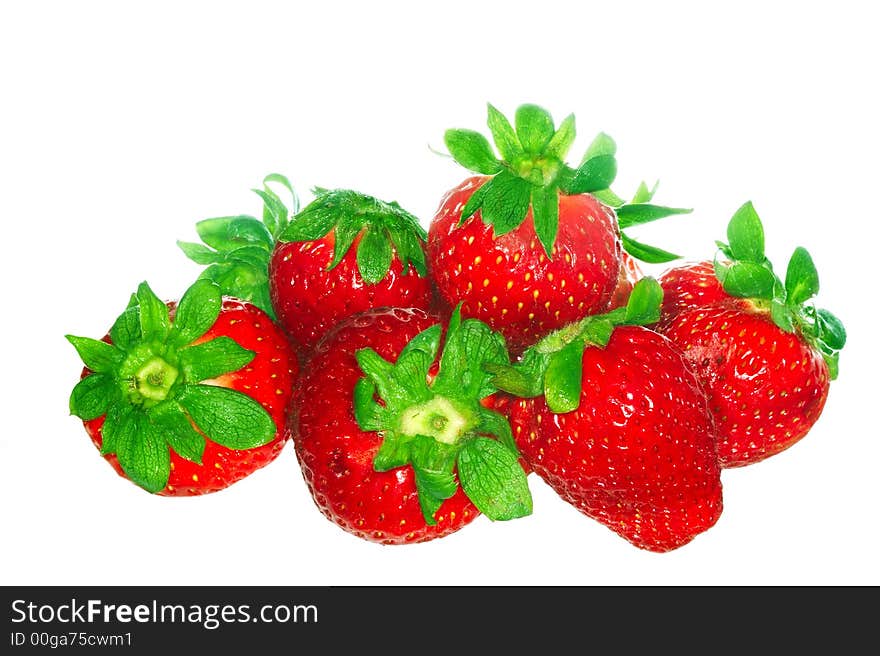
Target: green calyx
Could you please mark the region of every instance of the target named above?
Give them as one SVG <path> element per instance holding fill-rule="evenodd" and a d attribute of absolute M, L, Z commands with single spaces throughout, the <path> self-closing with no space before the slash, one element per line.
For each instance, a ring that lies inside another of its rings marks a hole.
<path fill-rule="evenodd" d="M 466 220 L 479 209 L 483 220 L 492 226 L 496 235 L 504 235 L 522 224 L 531 205 L 536 233 L 547 255 L 551 255 L 558 227 L 558 193 L 573 194 L 594 192 L 608 188 L 615 178 L 617 169 L 614 142 L 606 135 L 600 134 L 577 168 L 566 165 L 565 158 L 576 136 L 574 115 L 566 116 L 557 129 L 549 112 L 537 105 L 525 104 L 516 109 L 514 127 L 503 114 L 489 103 L 488 108 L 488 126 L 500 157 L 496 156 L 487 139 L 478 132 L 464 129 L 446 130 L 444 141 L 452 157 L 465 168 L 492 177 L 474 192 L 463 209 L 461 220 Z"/>
<path fill-rule="evenodd" d="M 631 201 L 627 202 L 609 189 L 617 174 L 616 144 L 609 135 L 601 133 L 595 137 L 576 168 L 565 163 L 565 158 L 576 137 L 574 115 L 567 116 L 557 129 L 550 114 L 538 105 L 524 104 L 516 110 L 514 126 L 491 103 L 488 107 L 488 126 L 500 157 L 496 156 L 487 139 L 478 132 L 464 129 L 447 129 L 444 139 L 451 156 L 465 168 L 492 177 L 473 193 L 460 214 L 464 222 L 479 209 L 484 222 L 493 226 L 494 233 L 500 236 L 519 227 L 531 206 L 536 233 L 547 256 L 551 258 L 558 227 L 559 214 L 558 195 L 589 193 L 616 211 L 620 230 L 676 214 L 690 213 L 690 209 L 666 207 L 649 203 L 657 186 L 652 190 L 642 183 Z M 635 258 L 650 263 L 667 262 L 681 257 L 668 251 L 642 243 L 621 232 L 624 249 Z"/>
<path fill-rule="evenodd" d="M 846 333 L 843 323 L 829 311 L 815 306 L 813 300 L 819 291 L 819 276 L 811 256 L 805 248 L 797 246 L 789 260 L 784 280 L 776 274 L 770 261 L 765 254 L 764 231 L 762 223 L 751 201 L 743 204 L 730 219 L 727 229 L 727 243 L 716 242 L 719 250 L 714 263 L 715 274 L 725 291 L 732 296 L 750 299 L 756 308 L 768 311 L 774 323 L 784 331 L 801 335 L 811 346 L 820 352 L 828 365 L 832 380 L 838 376 L 839 353 L 846 343 Z"/>
<path fill-rule="evenodd" d="M 404 274 L 408 273 L 410 264 L 421 277 L 428 275 L 424 250 L 427 234 L 417 218 L 394 202 L 386 202 L 358 192 L 346 189 L 328 190 L 316 190 L 317 198 L 295 215 L 278 237 L 281 242 L 311 241 L 323 238 L 332 231 L 334 237 L 333 256 L 327 270 L 335 268 L 349 251 L 356 239 L 360 237 L 356 253 L 357 270 L 368 285 L 378 283 L 388 274 L 395 251 L 402 264 Z"/>
<path fill-rule="evenodd" d="M 186 256 L 198 264 L 206 267 L 199 277 L 214 282 L 220 287 L 222 294 L 248 301 L 260 308 L 274 319 L 275 315 L 270 300 L 268 281 L 268 265 L 276 241 L 289 222 L 289 213 L 296 213 L 299 208 L 299 199 L 288 179 L 281 174 L 273 173 L 264 177 L 262 188 L 252 189 L 263 201 L 262 220 L 249 215 L 228 216 L 205 219 L 196 223 L 196 231 L 203 243 L 177 241 L 178 245 Z M 269 184 L 279 184 L 291 194 L 292 202 L 289 209 Z"/>
<path fill-rule="evenodd" d="M 644 277 L 636 283 L 625 306 L 604 314 L 590 316 L 550 333 L 524 353 L 519 362 L 512 364 L 489 363 L 485 368 L 493 374 L 492 381 L 498 388 L 521 397 L 537 397 L 543 395 L 550 410 L 559 414 L 576 410 L 580 402 L 582 383 L 582 361 L 584 349 L 588 347 L 604 347 L 610 339 L 616 326 L 625 325 L 651 325 L 659 319 L 663 295 L 662 288 L 654 278 Z"/>
<path fill-rule="evenodd" d="M 149 492 L 160 492 L 169 482 L 171 452 L 199 464 L 205 447 L 205 437 L 228 448 L 245 449 L 261 446 L 273 440 L 277 429 L 271 417 L 257 401 L 237 391 L 210 384 L 211 379 L 243 368 L 255 355 L 226 336 L 198 342 L 218 318 L 223 300 L 218 284 L 200 278 L 182 295 L 172 321 L 168 306 L 158 298 L 144 281 L 110 330 L 110 341 L 67 335 L 89 372 L 74 387 L 69 401 L 71 413 L 85 421 L 106 417 L 102 426 L 102 454 L 116 454 L 126 476 Z"/>
<path fill-rule="evenodd" d="M 492 520 L 507 520 L 528 515 L 532 510 L 532 500 L 509 424 L 504 416 L 482 406 L 480 401 L 497 391 L 484 365 L 508 366 L 509 360 L 504 339 L 482 322 L 472 319 L 462 320 L 457 307 L 448 324 L 437 374 L 429 382 L 429 372 L 437 359 L 443 330 L 440 324 L 428 328 L 410 341 L 392 364 L 370 349 L 360 349 L 355 355 L 365 376 L 357 383 L 354 393 L 355 418 L 362 430 L 379 432 L 383 440 L 372 464 L 378 472 L 408 466 L 413 468 L 419 500 L 425 521 L 430 525 L 436 524 L 435 514 L 444 501 L 455 494 L 459 485 L 478 509 Z"/>

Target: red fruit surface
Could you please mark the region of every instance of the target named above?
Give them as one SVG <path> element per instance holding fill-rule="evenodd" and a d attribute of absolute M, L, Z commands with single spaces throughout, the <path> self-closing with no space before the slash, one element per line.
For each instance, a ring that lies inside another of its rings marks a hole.
<path fill-rule="evenodd" d="M 167 486 L 156 494 L 164 496 L 193 496 L 219 491 L 240 480 L 273 461 L 280 453 L 289 436 L 288 423 L 289 408 L 295 382 L 299 373 L 299 366 L 288 338 L 276 324 L 260 309 L 249 303 L 227 297 L 223 301 L 220 313 L 212 327 L 194 343 L 201 343 L 220 336 L 230 337 L 244 348 L 256 352 L 253 360 L 240 370 L 223 375 L 213 380 L 213 384 L 245 393 L 260 403 L 271 416 L 277 428 L 277 434 L 271 442 L 259 447 L 243 450 L 231 449 L 218 444 L 207 437 L 201 465 L 185 459 L 171 450 L 171 472 Z M 99 450 L 103 442 L 101 431 L 105 416 L 82 422 L 95 445 Z M 115 454 L 103 456 L 121 476 L 125 477 Z M 177 305 L 172 302 L 168 303 L 172 316 Z M 83 377 L 90 371 L 84 369 Z"/>
<path fill-rule="evenodd" d="M 474 175 L 444 195 L 428 229 L 428 267 L 441 299 L 452 307 L 462 302 L 462 316 L 480 319 L 504 336 L 513 352 L 520 351 L 550 332 L 580 318 L 606 309 L 620 275 L 622 246 L 616 219 L 612 210 L 589 194 L 559 195 L 559 226 L 551 258 L 547 257 L 535 233 L 531 208 L 520 226 L 501 236 L 495 236 L 493 227 L 483 223 L 480 209 L 460 226 L 461 212 L 466 202 L 486 178 Z"/>
<path fill-rule="evenodd" d="M 715 275 L 714 264 L 709 261 L 700 261 L 676 266 L 662 273 L 658 278 L 664 293 L 659 326 L 665 325 L 677 314 L 690 308 L 721 304 L 740 306 L 745 303 L 744 299 L 735 298 L 727 294 Z"/>
<path fill-rule="evenodd" d="M 709 398 L 710 407 L 718 427 L 718 453 L 722 467 L 738 467 L 761 461 L 790 447 L 804 437 L 821 414 L 829 392 L 830 378 L 828 367 L 821 355 L 796 334 L 783 331 L 772 322 L 768 313 L 742 307 L 730 307 L 723 305 L 689 308 L 677 314 L 662 331 L 681 349 L 700 378 Z"/>
<path fill-rule="evenodd" d="M 317 506 L 325 516 L 346 531 L 366 540 L 384 544 L 399 544 L 423 542 L 451 534 L 475 519 L 480 513 L 459 487 L 456 493 L 444 502 L 435 516 L 437 523 L 433 526 L 426 523 L 419 503 L 412 467 L 400 467 L 384 472 L 374 471 L 373 462 L 382 440 L 380 433 L 361 430 L 355 419 L 353 407 L 354 387 L 363 374 L 355 358 L 356 350 L 369 347 L 393 363 L 405 345 L 419 333 L 440 321 L 438 316 L 420 310 L 399 308 L 369 311 L 345 320 L 321 340 L 306 368 L 295 396 L 294 444 L 306 484 Z"/>
<path fill-rule="evenodd" d="M 564 500 L 643 550 L 664 552 L 681 547 L 715 524 L 723 509 L 720 473 L 715 447 L 714 425 L 704 393 L 674 344 L 661 335 L 641 326 L 618 327 L 605 348 L 589 347 L 584 350 L 582 390 L 578 409 L 559 415 L 549 409 L 542 397 L 518 400 L 511 409 L 510 417 L 518 447 L 535 472 L 546 481 Z"/>
<path fill-rule="evenodd" d="M 410 264 L 405 272 L 398 257 L 394 255 L 387 275 L 376 284 L 366 284 L 358 270 L 356 251 L 361 237 L 356 238 L 352 246 L 336 267 L 327 270 L 333 259 L 334 235 L 332 231 L 318 241 L 280 242 L 275 245 L 269 264 L 269 287 L 272 306 L 281 325 L 300 347 L 302 355 L 308 353 L 328 330 L 348 317 L 363 311 L 384 307 L 416 308 L 429 311 L 432 305 L 433 293 L 429 278 L 419 275 Z"/>

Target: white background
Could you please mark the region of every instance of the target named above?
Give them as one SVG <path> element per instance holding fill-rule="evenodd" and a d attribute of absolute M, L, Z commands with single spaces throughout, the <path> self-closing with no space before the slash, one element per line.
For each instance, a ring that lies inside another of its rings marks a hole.
<path fill-rule="evenodd" d="M 459 2 L 428 3 L 88 2 L 5 3 L 0 11 L 0 218 L 3 230 L 2 433 L 0 440 L 0 584 L 221 584 L 359 585 L 414 584 L 532 585 L 877 584 L 879 437 L 877 429 L 874 264 L 878 235 L 877 22 L 865 2 L 812 3 Z M 509 114 L 522 102 L 541 103 L 558 119 L 574 111 L 579 132 L 572 160 L 601 129 L 618 141 L 618 192 L 634 190 L 640 179 L 661 180 L 657 202 L 693 207 L 695 212 L 630 234 L 695 258 L 710 256 L 733 210 L 750 198 L 765 222 L 769 256 L 781 268 L 797 244 L 810 249 L 822 277 L 819 303 L 842 317 L 850 335 L 824 414 L 812 432 L 797 446 L 759 465 L 723 472 L 725 509 L 717 525 L 680 550 L 661 555 L 641 551 L 565 504 L 533 476 L 534 515 L 494 525 L 484 517 L 445 539 L 407 547 L 381 547 L 347 535 L 322 517 L 306 491 L 291 447 L 273 464 L 223 492 L 191 500 L 153 497 L 121 479 L 98 456 L 66 402 L 81 366 L 64 333 L 100 337 L 143 279 L 165 298 L 178 296 L 200 271 L 176 248 L 175 239 L 195 240 L 194 222 L 211 216 L 260 212 L 259 199 L 251 191 L 269 171 L 287 174 L 307 202 L 312 185 L 353 188 L 403 205 L 427 223 L 442 194 L 465 175 L 455 163 L 435 153 L 448 126 L 484 130 L 487 101 Z"/>

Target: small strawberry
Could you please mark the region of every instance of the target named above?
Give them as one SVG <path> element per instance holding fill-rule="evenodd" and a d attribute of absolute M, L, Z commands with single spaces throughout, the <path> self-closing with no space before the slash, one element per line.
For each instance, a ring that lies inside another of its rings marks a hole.
<path fill-rule="evenodd" d="M 502 338 L 477 320 L 461 320 L 458 312 L 453 313 L 445 329 L 438 316 L 415 309 L 394 308 L 369 311 L 346 319 L 323 337 L 309 362 L 295 398 L 294 443 L 305 480 L 317 506 L 325 516 L 346 531 L 368 541 L 389 544 L 423 542 L 455 532 L 483 513 L 495 521 L 511 519 L 531 513 L 531 498 L 507 419 L 485 406 L 494 391 L 482 366 L 484 362 L 509 363 Z"/>
<path fill-rule="evenodd" d="M 223 293 L 254 302 L 277 321 L 296 344 L 299 356 L 304 358 L 326 330 L 348 316 L 369 309 L 392 306 L 429 309 L 433 302 L 433 290 L 427 274 L 424 250 L 426 235 L 417 218 L 393 202 L 385 202 L 352 190 L 315 190 L 316 198 L 300 211 L 298 197 L 286 177 L 273 173 L 264 179 L 262 189 L 253 189 L 264 201 L 262 221 L 247 215 L 205 219 L 195 226 L 205 244 L 178 242 L 188 257 L 207 266 L 201 276 L 218 283 Z M 277 182 L 291 193 L 292 203 L 290 210 L 268 184 Z"/>
<path fill-rule="evenodd" d="M 672 341 L 640 325 L 657 319 L 662 291 L 655 280 L 645 277 L 636 284 L 626 306 L 603 315 L 592 316 L 545 337 L 512 368 L 496 368 L 496 384 L 526 398 L 515 401 L 508 412 L 516 441 L 531 469 L 570 504 L 643 550 L 665 552 L 684 546 L 716 523 L 723 508 L 720 471 L 715 448 L 715 429 L 704 391 Z"/>
<path fill-rule="evenodd" d="M 686 358 L 693 365 L 707 391 L 718 428 L 718 454 L 723 467 L 737 467 L 759 462 L 788 448 L 802 439 L 817 421 L 826 403 L 831 381 L 837 377 L 839 353 L 847 340 L 843 323 L 830 312 L 816 307 L 812 300 L 819 290 L 819 278 L 813 261 L 806 249 L 798 247 L 790 258 L 784 281 L 777 276 L 764 253 L 764 230 L 759 217 L 750 201 L 739 208 L 728 224 L 728 244 L 719 243 L 720 253 L 714 264 L 698 263 L 672 269 L 659 278 L 670 299 L 658 328 L 682 349 Z"/>
<path fill-rule="evenodd" d="M 470 130 L 447 130 L 444 140 L 454 160 L 481 175 L 468 178 L 444 196 L 428 229 L 428 265 L 441 299 L 451 307 L 461 303 L 463 315 L 480 319 L 504 335 L 511 349 L 518 352 L 558 327 L 607 308 L 620 276 L 622 250 L 626 248 L 637 257 L 663 262 L 676 256 L 640 243 L 622 234 L 620 229 L 689 210 L 659 207 L 645 202 L 626 204 L 608 189 L 616 174 L 615 143 L 602 133 L 592 143 L 578 168 L 566 166 L 564 159 L 575 138 L 574 116 L 570 115 L 556 128 L 548 111 L 534 105 L 522 105 L 516 110 L 515 129 L 495 107 L 489 105 L 488 124 L 501 158 L 496 157 L 484 136 Z"/>
<path fill-rule="evenodd" d="M 191 496 L 222 490 L 276 459 L 289 435 L 286 425 L 293 384 L 299 368 L 288 339 L 262 310 L 238 299 L 222 297 L 218 285 L 203 279 L 192 285 L 178 302 L 163 303 L 144 282 L 139 286 L 129 305 L 102 340 L 67 335 L 86 366 L 70 397 L 70 412 L 80 418 L 97 448 L 118 473 L 149 492 L 165 496 Z"/>

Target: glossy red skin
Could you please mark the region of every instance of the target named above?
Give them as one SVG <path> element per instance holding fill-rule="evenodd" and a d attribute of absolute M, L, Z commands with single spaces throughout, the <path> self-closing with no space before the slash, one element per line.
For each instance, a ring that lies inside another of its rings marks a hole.
<path fill-rule="evenodd" d="M 270 463 L 278 456 L 290 435 L 288 428 L 289 410 L 294 385 L 299 373 L 299 366 L 288 338 L 264 312 L 250 303 L 227 297 L 223 300 L 220 315 L 206 334 L 194 343 L 199 343 L 221 336 L 228 336 L 244 348 L 256 352 L 253 360 L 243 368 L 215 379 L 212 383 L 248 394 L 262 405 L 272 417 L 278 429 L 274 440 L 262 446 L 245 450 L 228 449 L 207 438 L 201 466 L 171 452 L 171 471 L 167 486 L 156 494 L 163 496 L 195 496 L 220 491 Z M 101 430 L 105 416 L 82 422 L 95 445 L 99 450 L 103 441 Z M 114 454 L 103 456 L 121 476 L 126 477 Z M 168 303 L 173 314 L 176 303 Z"/>
<path fill-rule="evenodd" d="M 643 273 L 636 259 L 634 258 L 624 250 L 621 255 L 621 267 L 618 282 L 612 294 L 608 309 L 612 310 L 626 305 L 635 283 L 643 277 Z"/>
<path fill-rule="evenodd" d="M 683 310 L 662 331 L 680 348 L 697 373 L 709 397 L 710 406 L 718 427 L 718 456 L 724 468 L 739 467 L 759 462 L 790 447 L 802 439 L 818 419 L 826 401 L 830 385 L 830 375 L 824 359 L 797 335 L 785 332 L 774 324 L 767 313 L 722 304 Z"/>
<path fill-rule="evenodd" d="M 428 230 L 428 254 L 429 270 L 442 300 L 452 307 L 462 301 L 461 316 L 479 318 L 504 336 L 512 352 L 517 353 L 550 332 L 582 317 L 605 310 L 619 279 L 622 247 L 616 218 L 612 210 L 588 194 L 559 196 L 559 228 L 551 259 L 547 258 L 534 230 L 531 208 L 522 224 L 511 232 L 496 238 L 492 227 L 484 223 L 479 210 L 459 227 L 461 211 L 472 194 L 487 178 L 475 176 L 467 179 L 444 196 Z"/>
<path fill-rule="evenodd" d="M 534 471 L 565 500 L 587 516 L 597 520 L 642 550 L 664 553 L 687 544 L 716 523 L 723 509 L 720 471 L 715 450 L 714 427 L 704 392 L 672 343 L 660 334 L 642 327 L 618 327 L 605 348 L 589 347 L 584 351 L 582 392 L 578 409 L 562 415 L 551 412 L 542 397 L 518 400 L 511 409 L 510 417 L 516 441 Z"/>
<path fill-rule="evenodd" d="M 320 240 L 301 242 L 277 243 L 270 259 L 269 268 L 270 299 L 279 323 L 300 347 L 300 355 L 305 356 L 328 330 L 351 315 L 371 309 L 383 307 L 411 307 L 429 311 L 433 300 L 433 290 L 429 279 L 419 275 L 410 264 L 405 271 L 398 257 L 393 255 L 389 273 L 375 285 L 365 283 L 357 267 L 356 251 L 361 237 L 356 238 L 350 249 L 335 268 L 326 270 L 333 258 L 334 234 L 330 233 Z"/>
<path fill-rule="evenodd" d="M 317 506 L 325 516 L 344 530 L 365 540 L 388 545 L 424 542 L 451 534 L 475 519 L 480 513 L 460 489 L 443 503 L 435 516 L 438 524 L 431 526 L 425 522 L 418 500 L 412 467 L 402 467 L 383 472 L 374 471 L 372 463 L 382 441 L 379 433 L 362 431 L 356 423 L 352 403 L 354 386 L 363 375 L 354 355 L 358 349 L 369 347 L 392 363 L 406 344 L 419 333 L 441 321 L 439 316 L 412 309 L 386 309 L 370 311 L 346 320 L 321 340 L 307 366 L 295 396 L 294 443 L 305 481 Z"/>
<path fill-rule="evenodd" d="M 714 264 L 708 261 L 686 263 L 669 269 L 659 276 L 658 280 L 664 293 L 659 326 L 666 325 L 676 315 L 682 311 L 690 308 L 721 304 L 733 306 L 745 306 L 746 300 L 732 297 L 726 293 L 715 275 Z"/>

